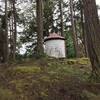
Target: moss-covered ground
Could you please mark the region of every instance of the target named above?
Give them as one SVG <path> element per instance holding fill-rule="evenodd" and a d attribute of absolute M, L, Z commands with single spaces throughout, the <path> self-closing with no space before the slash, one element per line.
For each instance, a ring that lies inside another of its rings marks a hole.
<path fill-rule="evenodd" d="M 46 58 L 42 59 L 37 59 L 39 60 L 33 59 L 28 59 L 20 63 L 19 61 L 17 64 L 10 65 L 9 67 L 0 66 L 0 100 L 100 100 L 100 86 L 99 82 L 95 82 L 95 80 L 90 79 L 91 71 L 91 69 L 89 59 L 85 58 L 75 59 L 67 59 L 69 60 L 63 59 L 57 59 L 50 58 Z"/>

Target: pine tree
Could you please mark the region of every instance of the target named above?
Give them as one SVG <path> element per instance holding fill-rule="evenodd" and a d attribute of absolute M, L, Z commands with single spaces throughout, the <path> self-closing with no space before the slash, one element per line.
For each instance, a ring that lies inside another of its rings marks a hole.
<path fill-rule="evenodd" d="M 70 7 L 71 17 L 71 21 L 72 31 L 72 35 L 73 41 L 75 52 L 76 57 L 78 57 L 78 45 L 77 38 L 75 25 L 74 16 L 73 4 L 73 0 L 70 0 Z"/>
<path fill-rule="evenodd" d="M 87 40 L 88 51 L 90 59 L 92 65 L 92 69 L 93 75 L 100 76 L 100 26 L 99 19 L 97 11 L 96 2 L 95 0 L 83 0 L 84 9 L 85 21 L 86 32 Z"/>
<path fill-rule="evenodd" d="M 4 55 L 4 62 L 8 62 L 9 58 L 8 49 L 8 20 L 7 7 L 7 1 L 9 0 L 5 0 L 5 27 L 6 25 L 5 29 L 5 33 L 4 37 L 5 35 L 5 39 L 4 52 L 5 52 Z"/>
<path fill-rule="evenodd" d="M 43 46 L 43 0 L 36 0 L 37 7 L 36 11 L 37 9 L 37 54 L 41 55 L 44 51 Z"/>

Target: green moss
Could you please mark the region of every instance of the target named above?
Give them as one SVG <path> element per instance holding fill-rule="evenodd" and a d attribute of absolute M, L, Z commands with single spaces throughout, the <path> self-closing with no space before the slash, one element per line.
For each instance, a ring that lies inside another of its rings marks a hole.
<path fill-rule="evenodd" d="M 17 67 L 12 67 L 8 68 L 8 70 L 4 69 L 5 73 L 2 72 L 4 71 L 0 71 L 4 74 L 4 78 L 6 78 L 8 83 L 7 86 L 5 84 L 4 87 L 7 87 L 9 84 L 9 88 L 12 90 L 5 89 L 0 90 L 0 95 L 2 99 L 0 99 L 1 100 L 55 100 L 55 98 L 58 100 L 64 100 L 64 95 L 61 95 L 64 88 L 65 94 L 65 96 L 67 92 L 65 91 L 68 91 L 68 93 L 72 94 L 75 96 L 79 96 L 83 93 L 79 92 L 82 90 L 78 87 L 77 86 L 82 82 L 83 84 L 83 79 L 86 83 L 86 80 L 89 75 L 89 73 L 90 69 L 88 68 L 89 66 L 87 65 L 89 60 L 87 58 L 69 59 L 59 59 L 49 58 L 47 59 L 41 59 L 34 61 L 23 62 L 23 63 L 16 66 Z M 12 99 L 17 95 L 18 99 Z M 96 98 L 96 96 L 90 96 L 88 97 L 92 97 Z M 16 95 L 13 95 L 13 90 Z M 86 99 L 78 99 L 81 100 L 88 100 Z M 84 94 L 86 95 L 87 93 L 85 92 Z M 5 99 L 6 98 L 11 98 L 9 99 Z M 2 92 L 3 90 L 3 94 Z M 89 95 L 91 95 L 90 93 Z M 83 94 L 82 96 L 84 96 Z M 97 100 L 99 100 L 98 98 Z M 62 91 L 59 91 L 60 90 Z"/>
<path fill-rule="evenodd" d="M 35 67 L 31 66 L 33 67 L 29 66 L 28 67 L 26 66 L 21 66 L 23 67 L 18 67 L 14 68 L 14 70 L 19 72 L 26 73 L 36 73 L 41 72 L 41 71 L 40 67 Z"/>
<path fill-rule="evenodd" d="M 26 84 L 24 80 L 20 79 L 21 80 L 13 80 L 9 82 L 11 86 L 12 85 L 15 86 L 16 89 L 20 88 Z M 21 91 L 20 90 L 20 92 L 21 92 Z"/>
<path fill-rule="evenodd" d="M 8 89 L 0 88 L 0 100 L 15 100 L 16 96 L 12 91 Z"/>
<path fill-rule="evenodd" d="M 48 97 L 48 94 L 46 92 L 42 92 L 39 94 L 43 97 Z"/>
<path fill-rule="evenodd" d="M 67 59 L 67 64 L 71 65 L 76 64 L 77 64 L 78 61 L 75 59 L 69 59 L 68 61 Z"/>
<path fill-rule="evenodd" d="M 82 59 L 78 59 L 78 64 L 82 65 L 86 65 L 90 64 L 90 62 L 88 58 L 80 58 Z"/>
<path fill-rule="evenodd" d="M 84 90 L 84 94 L 88 97 L 88 100 L 100 100 L 100 95 L 97 95 L 91 92 Z"/>
<path fill-rule="evenodd" d="M 46 76 L 42 76 L 38 79 L 41 81 L 46 82 L 50 82 L 50 80 L 51 82 L 50 77 Z"/>
<path fill-rule="evenodd" d="M 81 65 L 85 65 L 90 64 L 90 62 L 88 58 L 78 58 L 76 59 L 69 59 L 67 60 L 67 64 L 72 65 L 77 64 Z"/>

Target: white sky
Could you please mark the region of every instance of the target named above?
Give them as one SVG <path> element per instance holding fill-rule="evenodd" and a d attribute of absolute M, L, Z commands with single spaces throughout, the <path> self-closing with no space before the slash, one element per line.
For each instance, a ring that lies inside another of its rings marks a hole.
<path fill-rule="evenodd" d="M 100 7 L 100 0 L 96 0 L 97 5 L 99 5 Z M 100 17 L 100 10 L 98 10 L 98 13 Z"/>
<path fill-rule="evenodd" d="M 97 4 L 100 5 L 100 0 L 96 0 Z"/>

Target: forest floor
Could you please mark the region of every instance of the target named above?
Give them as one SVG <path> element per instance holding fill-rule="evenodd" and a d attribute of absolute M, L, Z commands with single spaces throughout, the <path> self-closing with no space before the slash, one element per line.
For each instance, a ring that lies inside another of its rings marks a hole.
<path fill-rule="evenodd" d="M 90 78 L 91 73 L 91 69 L 89 59 L 85 58 L 75 59 L 67 59 L 69 60 L 63 59 L 56 59 L 51 58 L 47 59 L 37 59 L 39 60 L 33 59 L 28 59 L 20 63 L 19 61 L 18 64 L 12 64 L 12 65 L 8 67 L 2 66 L 0 68 L 0 100 L 100 100 L 100 83 Z"/>

